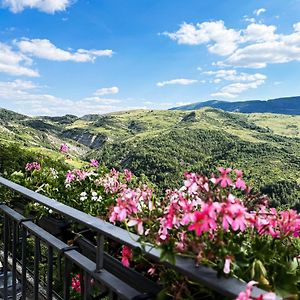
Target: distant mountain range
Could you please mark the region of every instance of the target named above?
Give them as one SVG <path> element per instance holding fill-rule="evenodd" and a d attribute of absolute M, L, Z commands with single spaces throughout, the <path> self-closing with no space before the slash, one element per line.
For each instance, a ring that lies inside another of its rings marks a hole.
<path fill-rule="evenodd" d="M 279 114 L 300 115 L 300 96 L 291 97 L 279 98 L 267 100 L 258 100 L 242 101 L 232 102 L 213 100 L 208 101 L 204 102 L 199 102 L 177 107 L 172 108 L 169 110 L 196 110 L 205 107 L 210 107 L 220 109 L 231 112 L 252 113 L 275 113 Z"/>

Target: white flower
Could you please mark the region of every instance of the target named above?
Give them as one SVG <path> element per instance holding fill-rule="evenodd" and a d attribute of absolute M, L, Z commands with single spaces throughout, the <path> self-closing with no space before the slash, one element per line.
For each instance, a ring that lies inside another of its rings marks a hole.
<path fill-rule="evenodd" d="M 85 201 L 87 198 L 87 193 L 86 192 L 82 192 L 80 195 L 80 199 L 81 201 Z"/>

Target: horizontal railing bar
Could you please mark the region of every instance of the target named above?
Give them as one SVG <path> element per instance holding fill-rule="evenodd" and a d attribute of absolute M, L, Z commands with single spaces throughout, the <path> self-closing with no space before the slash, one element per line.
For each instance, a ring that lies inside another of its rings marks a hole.
<path fill-rule="evenodd" d="M 96 268 L 96 264 L 84 256 L 74 249 L 62 254 L 66 257 L 80 268 L 85 271 L 89 273 L 95 279 L 103 284 L 110 289 L 119 294 L 122 299 L 128 300 L 140 295 L 141 293 L 128 285 L 106 270 L 102 269 L 101 272 L 95 272 Z M 22 226 L 23 226 L 33 233 L 33 235 L 42 241 L 51 246 L 59 252 L 69 246 L 66 244 L 32 222 L 33 221 L 22 222 Z M 0 206 L 0 210 L 4 212 L 8 216 L 14 219 L 15 221 L 20 222 L 24 217 L 20 214 L 7 206 L 2 204 Z"/>
<path fill-rule="evenodd" d="M 87 214 L 83 212 L 40 194 L 8 180 L 0 176 L 0 184 L 1 184 L 21 194 L 27 198 L 35 201 L 50 208 L 54 211 L 77 222 L 82 224 L 97 232 L 103 234 L 111 239 L 134 248 L 144 248 L 147 255 L 156 261 L 160 261 L 160 257 L 161 251 L 149 245 L 141 245 L 138 241 L 138 235 L 131 233 L 119 227 L 113 225 L 100 219 Z M 245 290 L 246 284 L 240 280 L 233 278 L 220 277 L 216 271 L 208 267 L 202 266 L 196 268 L 194 259 L 180 257 L 178 255 L 174 265 L 164 261 L 164 264 L 176 270 L 185 275 L 189 278 L 201 283 L 213 290 L 233 298 L 237 296 L 241 291 Z M 255 287 L 253 289 L 253 295 L 257 297 L 267 292 L 263 290 Z M 278 300 L 283 298 L 277 296 L 276 299 Z"/>
<path fill-rule="evenodd" d="M 116 241 L 127 245 L 133 247 L 140 247 L 140 243 L 137 242 L 139 236 L 132 234 L 129 240 L 127 231 L 123 229 L 113 225 L 100 219 L 87 214 L 74 208 L 68 206 L 55 200 L 42 195 L 20 185 L 6 179 L 0 176 L 0 184 L 9 188 L 21 194 L 27 198 L 35 201 L 41 204 L 50 208 L 54 211 L 75 221 L 89 227 L 98 232 L 102 233 L 106 236 Z"/>

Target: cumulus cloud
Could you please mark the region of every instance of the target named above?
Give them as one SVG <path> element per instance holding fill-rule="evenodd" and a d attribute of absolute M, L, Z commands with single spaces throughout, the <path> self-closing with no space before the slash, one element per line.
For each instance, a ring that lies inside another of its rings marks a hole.
<path fill-rule="evenodd" d="M 3 106 L 8 103 L 13 107 L 17 106 L 20 112 L 30 115 L 38 115 L 42 114 L 53 115 L 62 115 L 70 113 L 70 112 L 77 115 L 81 115 L 95 113 L 105 113 L 118 110 L 124 110 L 128 108 L 123 105 L 123 101 L 119 99 L 108 99 L 95 96 L 87 97 L 77 100 L 73 100 L 55 96 L 50 94 L 39 92 L 35 90 L 39 87 L 31 81 L 19 80 L 4 82 L 0 82 L 0 106 Z"/>
<path fill-rule="evenodd" d="M 96 96 L 101 96 L 111 94 L 115 94 L 119 93 L 119 88 L 115 86 L 114 87 L 106 88 L 101 88 L 95 91 L 94 94 Z"/>
<path fill-rule="evenodd" d="M 257 81 L 246 83 L 233 83 L 225 86 L 218 92 L 212 94 L 210 95 L 214 97 L 231 98 L 235 98 L 241 93 L 250 89 L 256 89 L 256 88 L 264 83 L 264 80 L 257 80 Z"/>
<path fill-rule="evenodd" d="M 179 30 L 173 33 L 163 33 L 180 44 L 197 45 L 204 44 L 210 52 L 224 57 L 224 60 L 214 63 L 214 65 L 221 66 L 228 66 L 252 68 L 263 68 L 270 64 L 286 63 L 292 61 L 300 61 L 300 22 L 293 25 L 293 32 L 289 34 L 281 34 L 277 33 L 277 27 L 273 25 L 267 25 L 254 22 L 250 24 L 244 29 L 239 30 L 226 28 L 223 21 L 214 21 L 210 22 L 199 23 L 195 25 L 185 23 L 180 26 Z"/>
<path fill-rule="evenodd" d="M 219 70 L 215 71 L 207 71 L 202 73 L 214 77 L 213 83 L 219 83 L 222 81 L 229 81 L 234 82 L 224 86 L 217 92 L 210 95 L 214 97 L 229 98 L 235 98 L 241 93 L 246 91 L 250 89 L 255 89 L 266 82 L 267 76 L 263 74 L 259 73 L 251 74 L 243 72 L 239 73 L 235 70 Z"/>
<path fill-rule="evenodd" d="M 93 49 L 91 50 L 79 49 L 73 52 L 61 49 L 57 47 L 47 39 L 27 39 L 23 39 L 14 41 L 14 43 L 19 49 L 23 53 L 27 55 L 34 56 L 40 58 L 56 61 L 64 61 L 87 62 L 93 62 L 97 57 L 102 56 L 112 56 L 113 52 L 112 50 L 97 50 Z"/>
<path fill-rule="evenodd" d="M 69 0 L 2 0 L 2 6 L 5 7 L 9 8 L 13 13 L 18 13 L 23 11 L 23 10 L 28 8 L 33 9 L 38 9 L 38 10 L 46 13 L 50 13 L 52 14 L 58 11 L 63 11 L 75 1 Z"/>
<path fill-rule="evenodd" d="M 32 64 L 32 60 L 28 57 L 22 53 L 15 51 L 9 46 L 5 44 L 0 42 L 0 72 L 3 72 L 9 74 L 9 75 L 20 76 L 38 77 L 39 75 L 38 71 L 33 69 L 30 67 Z"/>
<path fill-rule="evenodd" d="M 189 79 L 185 79 L 181 78 L 183 79 L 176 79 L 165 81 L 159 82 L 158 81 L 156 85 L 159 87 L 162 87 L 166 85 L 189 85 L 195 83 L 199 82 L 198 81 L 198 80 Z"/>
<path fill-rule="evenodd" d="M 228 55 L 234 52 L 237 47 L 237 42 L 240 38 L 240 32 L 233 29 L 227 29 L 224 24 L 222 20 L 218 21 L 198 23 L 196 25 L 192 24 L 184 23 L 180 26 L 179 30 L 173 33 L 165 32 L 163 34 L 178 42 L 178 44 L 198 45 L 203 44 L 207 44 L 208 50 L 213 53 L 224 56 Z"/>
<path fill-rule="evenodd" d="M 266 10 L 265 8 L 261 8 L 254 10 L 253 15 L 254 13 L 257 17 L 258 16 L 263 13 L 267 11 Z"/>

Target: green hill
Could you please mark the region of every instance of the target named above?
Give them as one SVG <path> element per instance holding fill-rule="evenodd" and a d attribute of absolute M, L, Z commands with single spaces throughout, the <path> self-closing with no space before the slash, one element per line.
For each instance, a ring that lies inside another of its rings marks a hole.
<path fill-rule="evenodd" d="M 60 142 L 67 142 L 71 147 L 72 154 L 87 158 L 97 158 L 109 167 L 124 168 L 129 168 L 138 175 L 145 174 L 152 180 L 156 182 L 161 189 L 177 186 L 181 181 L 183 172 L 187 170 L 196 171 L 213 172 L 219 166 L 228 166 L 243 169 L 247 180 L 259 190 L 270 195 L 275 204 L 286 203 L 300 208 L 300 116 L 268 114 L 251 114 L 231 113 L 211 108 L 205 108 L 195 111 L 175 111 L 138 110 L 100 115 L 89 115 L 79 118 L 70 115 L 63 117 L 38 117 L 34 118 L 18 115 L 7 120 L 1 119 L 1 140 L 12 140 L 27 144 L 31 147 L 42 147 L 46 149 L 57 149 Z"/>

